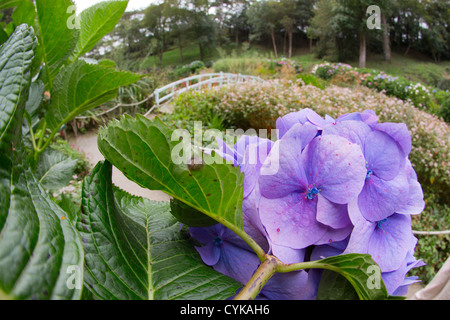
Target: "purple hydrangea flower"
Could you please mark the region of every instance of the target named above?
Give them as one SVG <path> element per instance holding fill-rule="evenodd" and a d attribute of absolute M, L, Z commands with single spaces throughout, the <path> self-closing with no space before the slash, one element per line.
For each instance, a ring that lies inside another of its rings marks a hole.
<path fill-rule="evenodd" d="M 274 255 L 285 263 L 295 263 L 348 253 L 369 253 L 382 270 L 381 275 L 390 295 L 403 295 L 411 283 L 417 282 L 416 277 L 405 277 L 412 268 L 424 265 L 422 261 L 414 258 L 414 250 L 417 240 L 411 231 L 411 215 L 422 212 L 425 205 L 422 190 L 408 156 L 411 151 L 411 137 L 405 124 L 379 123 L 376 114 L 370 110 L 359 113 L 346 114 L 334 119 L 328 116 L 323 118 L 309 108 L 287 115 L 277 120 L 278 142 L 243 135 L 232 149 L 220 140 L 218 154 L 240 169 L 245 174 L 244 183 L 243 218 L 245 231 L 268 253 Z M 204 245 L 197 248 L 204 262 L 218 271 L 246 284 L 259 265 L 260 261 L 247 244 L 232 232 L 221 225 L 206 228 L 191 228 L 191 235 Z M 316 296 L 321 276 L 320 269 L 275 275 L 266 285 L 259 296 L 265 299 L 311 299 Z"/>
<path fill-rule="evenodd" d="M 351 223 L 347 215 L 346 204 L 356 198 L 364 184 L 366 174 L 365 163 L 360 147 L 344 138 L 337 136 L 316 136 L 317 128 L 310 130 L 313 126 L 306 124 L 295 124 L 281 139 L 276 142 L 261 169 L 259 180 L 260 191 L 262 195 L 259 206 L 260 219 L 272 243 L 295 249 L 302 249 L 328 238 L 334 241 L 343 239 L 335 239 L 336 233 L 345 238 L 351 230 Z M 268 174 L 266 170 L 274 162 L 278 162 L 279 168 L 277 172 Z M 348 229 L 342 235 L 341 229 Z"/>
<path fill-rule="evenodd" d="M 391 272 L 399 269 L 406 258 L 413 236 L 411 225 L 411 217 L 408 215 L 395 214 L 376 222 L 372 222 L 365 219 L 361 213 L 356 200 L 348 205 L 348 209 L 350 217 L 354 226 L 348 245 L 345 252 L 348 253 L 355 253 L 370 254 L 375 262 L 380 266 L 382 272 Z"/>
<path fill-rule="evenodd" d="M 373 222 L 382 220 L 404 207 L 408 200 L 409 188 L 409 184 L 405 167 L 406 158 L 405 153 L 410 152 L 408 137 L 411 140 L 409 133 L 405 134 L 403 125 L 391 124 L 381 124 L 375 123 L 372 127 L 362 121 L 356 120 L 344 120 L 324 128 L 323 135 L 338 135 L 346 138 L 351 141 L 360 145 L 363 152 L 366 163 L 367 172 L 364 187 L 358 198 L 358 205 L 364 217 Z"/>

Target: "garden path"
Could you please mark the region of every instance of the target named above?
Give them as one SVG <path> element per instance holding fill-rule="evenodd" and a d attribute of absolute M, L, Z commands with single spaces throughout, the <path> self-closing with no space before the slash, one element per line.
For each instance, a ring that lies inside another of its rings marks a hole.
<path fill-rule="evenodd" d="M 97 145 L 97 130 L 93 131 L 90 131 L 85 134 L 79 134 L 78 137 L 73 136 L 69 136 L 68 141 L 71 147 L 80 152 L 84 153 L 87 159 L 93 167 L 100 161 L 104 160 L 104 156 L 99 152 Z M 154 191 L 143 188 L 126 178 L 120 170 L 113 168 L 113 173 L 112 180 L 115 185 L 133 195 L 142 197 L 157 201 L 169 201 L 170 197 L 166 194 L 160 191 Z"/>

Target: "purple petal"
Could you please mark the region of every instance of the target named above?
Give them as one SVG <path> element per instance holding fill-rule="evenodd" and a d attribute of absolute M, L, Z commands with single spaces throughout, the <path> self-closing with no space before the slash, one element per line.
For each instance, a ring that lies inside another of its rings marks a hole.
<path fill-rule="evenodd" d="M 248 197 L 243 199 L 243 213 L 246 218 L 254 226 L 263 234 L 265 235 L 265 231 L 260 219 L 259 212 L 259 204 L 261 196 L 259 189 L 259 185 L 256 184 L 255 188 L 251 194 Z"/>
<path fill-rule="evenodd" d="M 330 227 L 329 227 L 321 239 L 320 239 L 313 244 L 318 245 L 322 245 L 331 244 L 335 242 L 339 242 L 344 240 L 352 233 L 353 229 L 353 225 L 351 225 L 351 224 L 343 228 L 338 229 L 334 229 Z"/>
<path fill-rule="evenodd" d="M 372 132 L 372 129 L 366 124 L 364 122 L 352 120 L 342 121 L 335 124 L 329 125 L 325 127 L 323 131 L 323 135 L 337 135 L 345 138 L 351 142 L 355 143 L 361 146 L 364 146 L 364 143 L 368 134 Z"/>
<path fill-rule="evenodd" d="M 347 206 L 348 205 L 336 204 L 326 199 L 326 198 L 319 194 L 318 196 L 317 215 L 317 220 L 321 223 L 336 229 L 344 228 L 352 224 L 348 215 Z"/>
<path fill-rule="evenodd" d="M 367 180 L 362 191 L 361 192 L 358 197 L 358 206 L 363 216 L 368 220 L 374 222 L 383 220 L 401 208 L 407 203 L 409 187 L 404 170 L 401 170 L 397 177 L 389 181 L 385 181 L 373 175 Z"/>
<path fill-rule="evenodd" d="M 363 122 L 369 125 L 373 125 L 377 123 L 378 123 L 378 118 L 375 112 L 371 110 L 366 110 L 362 113 L 357 112 L 349 114 L 345 114 L 339 117 L 338 116 L 337 122 L 345 121 L 350 120 L 354 120 Z"/>
<path fill-rule="evenodd" d="M 385 133 L 392 137 L 400 146 L 405 157 L 406 157 L 410 154 L 412 146 L 412 142 L 411 135 L 406 124 L 402 123 L 380 123 L 373 126 L 373 128 L 377 130 Z"/>
<path fill-rule="evenodd" d="M 261 174 L 259 180 L 261 194 L 268 198 L 278 198 L 287 196 L 293 192 L 306 191 L 307 189 L 307 181 L 301 159 L 301 148 L 298 147 L 302 145 L 301 137 L 292 135 L 289 139 L 282 139 L 277 141 L 274 145 L 269 155 L 261 168 Z"/>
<path fill-rule="evenodd" d="M 278 131 L 278 139 L 280 139 L 296 124 L 301 123 L 299 124 L 304 124 L 308 121 L 307 114 L 313 110 L 307 109 L 302 109 L 301 111 L 295 112 L 290 113 L 282 117 L 277 119 L 276 123 L 276 127 Z"/>
<path fill-rule="evenodd" d="M 382 132 L 374 131 L 367 135 L 364 147 L 364 152 L 365 158 L 368 164 L 368 168 L 378 177 L 384 180 L 391 180 L 397 176 L 400 170 L 402 163 L 403 156 L 396 142 L 388 135 Z"/>
<path fill-rule="evenodd" d="M 351 234 L 348 245 L 344 253 L 356 253 L 367 254 L 369 241 L 376 227 L 376 223 L 368 221 L 363 217 L 360 211 L 358 206 L 357 201 L 353 201 L 348 204 L 348 209 L 349 215 L 351 220 L 354 225 L 354 228 Z"/>
<path fill-rule="evenodd" d="M 316 126 L 318 127 L 316 128 L 322 129 L 328 125 L 329 123 L 330 117 L 329 117 L 326 119 L 324 119 L 315 112 L 311 110 L 311 111 L 307 113 L 307 118 L 309 122 Z"/>
<path fill-rule="evenodd" d="M 288 264 L 293 263 L 295 263 L 304 262 L 305 253 L 305 249 L 293 249 L 289 247 L 282 246 L 274 244 L 271 244 L 272 254 L 275 256 L 284 263 Z"/>
<path fill-rule="evenodd" d="M 253 252 L 248 251 L 238 246 L 236 246 L 232 243 L 226 242 L 224 241 L 220 251 L 221 252 L 221 256 L 217 264 L 213 266 L 214 270 L 215 270 L 236 280 L 244 284 L 245 284 L 249 281 L 259 265 L 260 261 L 256 254 Z"/>
<path fill-rule="evenodd" d="M 242 161 L 241 166 L 241 170 L 244 174 L 244 198 L 246 198 L 253 190 L 258 180 L 261 167 L 272 147 L 273 143 L 272 141 L 265 139 L 258 139 L 257 143 L 253 143 L 247 146 L 244 159 Z"/>
<path fill-rule="evenodd" d="M 313 244 L 320 239 L 327 230 L 327 227 L 316 221 L 316 213 L 317 199 L 308 200 L 304 194 L 296 193 L 292 193 L 283 198 L 269 199 L 261 197 L 259 208 L 261 221 L 267 232 L 272 243 L 283 246 L 290 247 L 296 249 L 302 249 Z"/>
<path fill-rule="evenodd" d="M 339 255 L 343 253 L 347 245 L 347 241 L 338 241 L 340 242 L 335 242 L 330 244 L 322 245 L 315 246 L 311 254 L 310 260 L 312 261 L 321 260 L 328 257 L 335 256 Z"/>
<path fill-rule="evenodd" d="M 424 196 L 422 188 L 420 184 L 417 180 L 417 176 L 409 160 L 407 160 L 406 165 L 406 174 L 409 180 L 409 189 L 408 200 L 405 206 L 395 212 L 402 214 L 408 214 L 413 215 L 420 214 L 424 210 L 425 206 Z"/>
<path fill-rule="evenodd" d="M 402 285 L 404 280 L 405 280 L 405 276 L 407 272 L 406 269 L 406 261 L 404 261 L 400 267 L 396 270 L 389 272 L 383 272 L 381 275 L 389 295 L 391 295 Z"/>
<path fill-rule="evenodd" d="M 369 248 L 368 252 L 381 268 L 382 272 L 388 272 L 397 270 L 405 259 L 408 252 L 411 240 L 413 236 L 411 228 L 411 220 L 410 216 L 394 214 L 385 221 L 379 222 L 369 241 Z"/>
<path fill-rule="evenodd" d="M 292 272 L 284 274 L 278 273 L 273 276 L 264 287 L 261 293 L 266 297 L 271 300 L 298 300 L 313 299 L 312 291 L 307 289 L 308 279 L 308 275 L 305 271 L 301 270 L 301 271 Z"/>
<path fill-rule="evenodd" d="M 365 179 L 367 171 L 365 167 L 365 161 L 360 146 L 349 141 L 345 138 L 333 135 L 327 135 L 313 139 L 307 147 L 302 155 L 303 161 L 308 179 L 310 185 L 317 187 L 322 195 L 332 202 L 339 204 L 345 204 L 351 201 L 361 192 Z"/>

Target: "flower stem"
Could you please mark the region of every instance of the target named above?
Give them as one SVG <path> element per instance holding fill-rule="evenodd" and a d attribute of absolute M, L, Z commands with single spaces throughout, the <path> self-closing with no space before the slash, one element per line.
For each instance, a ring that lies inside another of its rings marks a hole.
<path fill-rule="evenodd" d="M 264 286 L 275 273 L 280 262 L 276 257 L 267 255 L 265 260 L 264 260 L 254 274 L 250 280 L 244 287 L 236 296 L 233 300 L 251 300 L 255 299 L 260 292 Z"/>

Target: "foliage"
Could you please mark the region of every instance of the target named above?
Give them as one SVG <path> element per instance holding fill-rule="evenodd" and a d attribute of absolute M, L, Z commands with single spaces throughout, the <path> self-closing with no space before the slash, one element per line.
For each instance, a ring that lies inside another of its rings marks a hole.
<path fill-rule="evenodd" d="M 66 212 L 52 200 L 51 191 L 63 188 L 71 180 L 77 162 L 57 150 L 48 148 L 63 126 L 81 113 L 115 97 L 119 87 L 133 83 L 139 79 L 140 75 L 119 71 L 110 65 L 92 64 L 77 58 L 94 45 L 94 41 L 108 33 L 120 17 L 128 1 L 105 2 L 87 9 L 81 16 L 80 29 L 68 26 L 71 16 L 66 9 L 74 4 L 69 0 L 60 1 L 56 4 L 47 0 L 37 0 L 34 5 L 17 7 L 14 24 L 18 26 L 3 32 L 12 32 L 0 48 L 0 84 L 1 88 L 0 141 L 2 170 L 0 226 L 2 230 L 0 238 L 1 266 L 0 290 L 2 298 L 31 299 L 80 299 L 81 289 L 76 283 L 69 285 L 71 273 L 77 273 L 78 284 L 82 279 L 84 257 L 82 240 L 71 221 L 77 215 L 73 212 Z M 34 29 L 23 24 L 24 20 L 31 24 L 36 25 L 39 31 L 35 34 Z M 112 10 L 119 13 L 105 17 L 101 13 Z M 9 3 L 12 7 L 18 3 Z"/>
<path fill-rule="evenodd" d="M 422 279 L 425 285 L 433 279 L 436 274 L 442 267 L 444 263 L 450 256 L 450 235 L 421 235 L 417 235 L 418 241 L 416 252 L 427 264 L 422 268 L 413 270 L 412 273 Z M 437 202 L 431 192 L 429 192 L 427 204 L 424 212 L 419 216 L 413 218 L 413 229 L 423 231 L 435 231 L 450 230 L 450 206 Z"/>
<path fill-rule="evenodd" d="M 311 72 L 316 75 L 325 80 L 330 80 L 335 84 L 360 84 L 406 101 L 411 101 L 414 106 L 428 111 L 434 114 L 445 117 L 447 101 L 446 94 L 441 91 L 427 87 L 420 83 L 412 81 L 402 76 L 392 76 L 380 71 L 374 69 L 360 68 L 354 68 L 349 65 L 340 63 L 323 63 L 315 66 Z"/>
<path fill-rule="evenodd" d="M 174 70 L 174 76 L 177 78 L 184 78 L 189 76 L 190 75 L 195 74 L 202 69 L 205 68 L 205 64 L 201 61 L 195 60 L 197 61 L 194 61 L 189 64 L 181 66 L 177 66 Z"/>
<path fill-rule="evenodd" d="M 320 89 L 324 89 L 328 84 L 327 82 L 322 79 L 311 74 L 300 74 L 297 81 L 301 86 L 310 85 L 312 85 Z"/>

